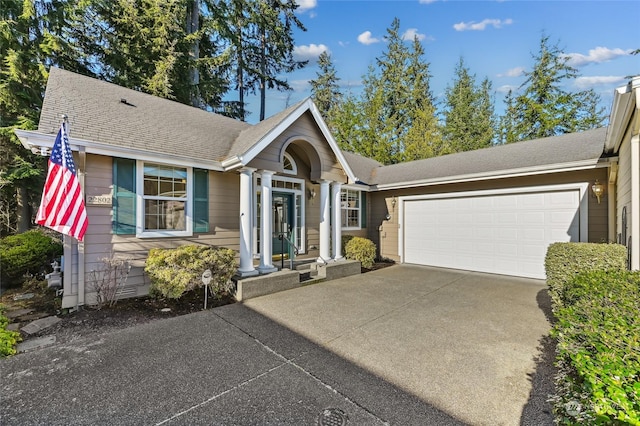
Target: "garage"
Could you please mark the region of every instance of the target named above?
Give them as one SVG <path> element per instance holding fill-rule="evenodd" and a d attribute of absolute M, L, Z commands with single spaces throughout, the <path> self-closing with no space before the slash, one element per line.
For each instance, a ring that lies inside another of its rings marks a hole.
<path fill-rule="evenodd" d="M 586 184 L 569 186 L 560 186 L 519 189 L 426 195 L 400 198 L 400 218 L 399 249 L 403 263 L 407 263 L 543 279 L 545 278 L 544 259 L 548 245 L 554 242 L 587 241 L 587 201 L 585 196 Z"/>

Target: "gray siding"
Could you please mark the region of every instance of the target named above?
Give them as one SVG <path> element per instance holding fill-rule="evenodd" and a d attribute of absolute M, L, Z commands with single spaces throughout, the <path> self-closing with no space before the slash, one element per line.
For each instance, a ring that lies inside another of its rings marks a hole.
<path fill-rule="evenodd" d="M 619 151 L 619 166 L 616 187 L 617 198 L 616 201 L 616 241 L 620 237 L 623 232 L 622 225 L 622 213 L 624 208 L 626 208 L 627 222 L 627 228 L 626 232 L 627 238 L 632 235 L 631 224 L 631 147 L 631 133 L 629 128 L 623 138 Z M 628 241 L 618 241 L 626 245 Z"/>

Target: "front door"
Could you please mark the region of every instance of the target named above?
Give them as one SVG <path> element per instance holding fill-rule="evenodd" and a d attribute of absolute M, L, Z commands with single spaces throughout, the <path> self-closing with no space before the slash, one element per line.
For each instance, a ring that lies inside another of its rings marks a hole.
<path fill-rule="evenodd" d="M 292 232 L 294 228 L 294 221 L 293 194 L 289 193 L 284 193 L 274 192 L 272 195 L 272 230 L 273 234 L 272 243 L 272 252 L 274 257 L 283 254 L 287 258 L 291 256 L 290 252 L 291 248 L 289 243 L 284 239 L 280 237 L 283 233 L 289 240 L 292 240 Z"/>

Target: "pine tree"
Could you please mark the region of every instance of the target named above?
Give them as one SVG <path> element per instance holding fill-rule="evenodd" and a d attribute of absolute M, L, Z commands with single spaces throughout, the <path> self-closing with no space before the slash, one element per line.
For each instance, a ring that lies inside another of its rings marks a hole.
<path fill-rule="evenodd" d="M 491 82 L 486 78 L 478 88 L 475 77 L 465 65 L 461 57 L 455 71 L 455 78 L 453 86 L 447 87 L 445 104 L 444 117 L 445 124 L 443 129 L 444 137 L 453 152 L 468 151 L 490 146 L 494 137 L 494 109 L 491 94 Z"/>
<path fill-rule="evenodd" d="M 65 32 L 69 25 L 69 17 L 72 13 L 69 3 L 61 1 L 54 4 L 48 1 L 3 0 L 0 11 L 0 196 L 1 234 L 26 231 L 30 226 L 33 213 L 41 195 L 46 159 L 32 154 L 23 148 L 14 133 L 14 129 L 36 129 L 48 74 L 47 69 L 48 65 L 61 65 L 68 69 L 88 73 L 85 62 L 76 48 L 65 39 Z"/>
<path fill-rule="evenodd" d="M 579 76 L 578 71 L 568 64 L 569 57 L 556 45 L 550 44 L 549 37 L 543 35 L 540 42 L 539 52 L 533 56 L 535 63 L 532 70 L 525 73 L 526 79 L 520 88 L 525 90 L 515 99 L 513 120 L 515 124 L 515 132 L 518 140 L 541 138 L 593 128 L 602 125 L 604 118 L 595 106 L 598 100 L 594 93 L 589 91 L 573 93 L 563 89 L 563 84 L 572 80 Z"/>
<path fill-rule="evenodd" d="M 266 89 L 275 89 L 281 91 L 292 90 L 286 79 L 280 77 L 283 73 L 287 73 L 304 67 L 308 61 L 294 61 L 293 56 L 294 43 L 293 36 L 294 27 L 306 32 L 305 27 L 295 14 L 298 5 L 295 0 L 259 0 L 258 5 L 258 13 L 256 17 L 256 30 L 258 34 L 259 44 L 258 52 L 259 72 L 250 80 L 248 84 L 257 84 L 260 92 L 260 121 L 265 119 Z"/>
<path fill-rule="evenodd" d="M 424 50 L 418 39 L 414 39 L 411 47 L 406 46 L 399 32 L 400 22 L 396 17 L 387 31 L 387 49 L 376 61 L 376 66 L 371 65 L 363 78 L 364 88 L 360 103 L 364 116 L 361 133 L 364 139 L 358 143 L 363 148 L 362 154 L 369 156 L 384 164 L 397 163 L 409 158 L 422 158 L 430 155 L 430 151 L 421 152 L 425 144 L 440 145 L 440 140 L 426 140 L 416 137 L 416 131 L 408 138 L 414 123 L 425 129 L 424 135 L 439 136 L 432 97 L 429 86 L 429 64 L 423 60 Z M 407 144 L 411 144 L 410 152 L 407 154 Z"/>
<path fill-rule="evenodd" d="M 516 124 L 515 120 L 516 114 L 515 105 L 515 101 L 513 97 L 513 91 L 510 89 L 505 98 L 505 114 L 500 118 L 499 131 L 499 143 L 504 144 L 518 141 L 518 136 L 516 133 Z"/>
<path fill-rule="evenodd" d="M 334 107 L 339 104 L 342 96 L 339 85 L 340 78 L 338 77 L 331 59 L 331 55 L 324 50 L 320 55 L 318 61 L 318 65 L 320 69 L 316 74 L 317 78 L 310 81 L 311 89 L 311 96 L 323 117 L 328 122 L 331 116 L 331 112 Z"/>

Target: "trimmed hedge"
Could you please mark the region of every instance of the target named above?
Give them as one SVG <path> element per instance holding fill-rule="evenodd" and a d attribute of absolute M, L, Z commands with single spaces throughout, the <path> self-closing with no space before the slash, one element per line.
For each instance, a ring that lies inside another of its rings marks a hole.
<path fill-rule="evenodd" d="M 31 230 L 21 234 L 13 235 L 0 239 L 0 264 L 2 264 L 0 277 L 3 288 L 10 288 L 19 287 L 25 280 L 27 274 L 35 275 L 51 269 L 50 265 L 54 259 L 60 257 L 63 252 L 63 247 L 60 241 L 49 236 L 39 230 Z"/>
<path fill-rule="evenodd" d="M 550 296 L 554 306 L 562 306 L 564 302 L 566 284 L 578 274 L 586 271 L 599 270 L 626 270 L 627 250 L 625 246 L 618 244 L 576 243 L 553 243 L 548 248 L 545 259 L 545 267 Z"/>
<path fill-rule="evenodd" d="M 376 256 L 376 246 L 371 240 L 360 237 L 352 237 L 347 243 L 345 247 L 345 254 L 346 258 L 360 261 L 362 267 L 368 269 L 372 267 Z"/>
<path fill-rule="evenodd" d="M 233 286 L 231 278 L 236 273 L 235 251 L 228 249 L 194 245 L 186 245 L 175 249 L 151 249 L 146 262 L 145 271 L 151 279 L 150 293 L 170 298 L 178 298 L 186 292 L 203 286 L 202 279 L 203 272 L 208 269 L 212 271 L 212 278 L 209 287 L 213 295 L 218 297 L 232 290 Z"/>
<path fill-rule="evenodd" d="M 555 314 L 557 321 L 552 330 L 552 334 L 557 340 L 557 364 L 559 372 L 556 378 L 556 395 L 552 399 L 556 421 L 562 424 L 623 424 L 640 425 L 640 272 L 610 271 L 586 271 L 565 284 L 563 292 L 563 306 L 556 306 Z"/>

